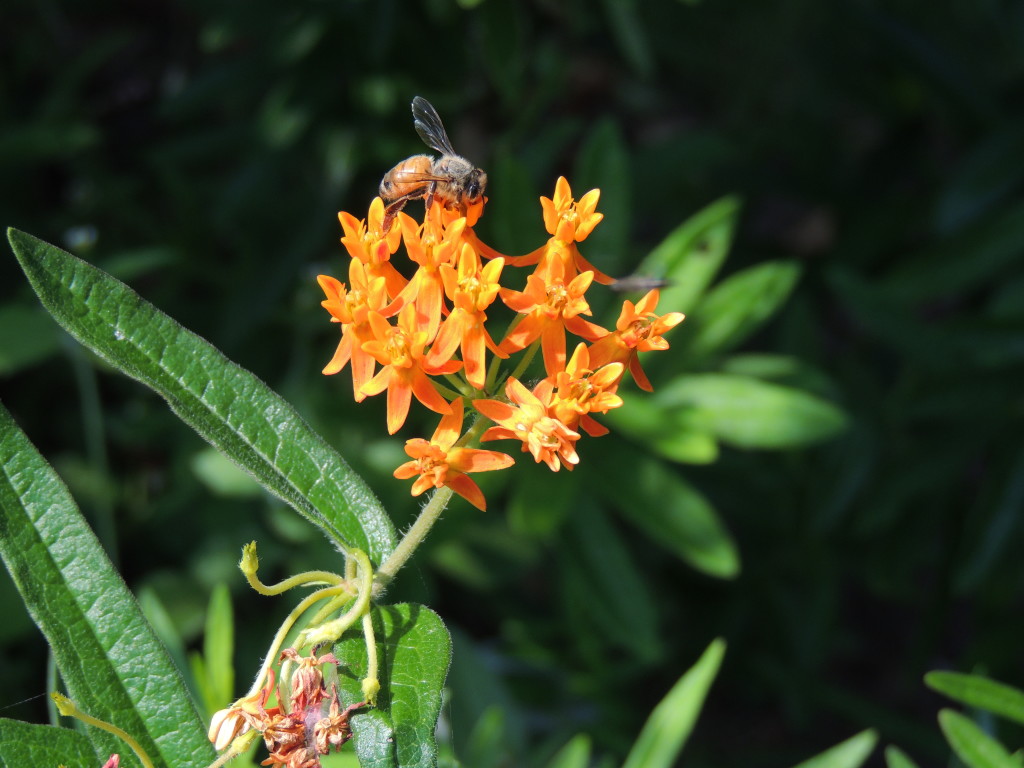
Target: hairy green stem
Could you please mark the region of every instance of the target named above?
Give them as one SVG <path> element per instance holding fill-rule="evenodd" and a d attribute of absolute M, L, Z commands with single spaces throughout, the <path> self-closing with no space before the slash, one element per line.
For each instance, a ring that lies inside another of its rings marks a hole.
<path fill-rule="evenodd" d="M 426 536 L 447 505 L 454 492 L 448 487 L 441 487 L 434 492 L 429 501 L 423 508 L 419 516 L 406 533 L 396 548 L 378 570 L 375 577 L 377 587 L 382 588 L 388 584 L 409 559 Z"/>

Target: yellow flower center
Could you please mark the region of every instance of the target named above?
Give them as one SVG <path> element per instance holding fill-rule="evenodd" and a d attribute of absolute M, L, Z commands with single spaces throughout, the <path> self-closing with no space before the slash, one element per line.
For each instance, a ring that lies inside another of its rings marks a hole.
<path fill-rule="evenodd" d="M 545 310 L 549 315 L 554 316 L 561 313 L 568 301 L 569 297 L 565 286 L 562 282 L 558 282 L 546 287 L 546 303 Z"/>
<path fill-rule="evenodd" d="M 399 328 L 393 328 L 385 345 L 385 350 L 390 360 L 390 365 L 394 367 L 410 367 L 412 364 L 412 356 L 410 350 L 410 341 L 406 333 Z"/>

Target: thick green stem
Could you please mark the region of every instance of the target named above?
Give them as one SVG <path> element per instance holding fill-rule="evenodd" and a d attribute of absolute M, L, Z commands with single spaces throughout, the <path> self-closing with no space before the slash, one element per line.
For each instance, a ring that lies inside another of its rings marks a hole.
<path fill-rule="evenodd" d="M 412 555 L 424 539 L 447 505 L 453 494 L 452 490 L 446 486 L 436 490 L 416 520 L 406 533 L 396 548 L 378 570 L 375 577 L 376 587 L 380 589 L 386 586 Z"/>

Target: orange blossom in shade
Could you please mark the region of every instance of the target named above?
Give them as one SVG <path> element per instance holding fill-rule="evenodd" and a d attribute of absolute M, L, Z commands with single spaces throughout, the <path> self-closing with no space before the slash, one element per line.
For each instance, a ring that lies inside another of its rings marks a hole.
<path fill-rule="evenodd" d="M 341 241 L 352 258 L 361 261 L 367 268 L 370 277 L 384 276 L 388 291 L 391 297 L 398 296 L 407 281 L 390 263 L 390 258 L 397 250 L 401 242 L 402 231 L 396 222 L 392 223 L 387 232 L 383 232 L 384 202 L 378 197 L 372 201 L 366 221 L 360 220 L 345 211 L 338 214 L 344 233 Z"/>
<path fill-rule="evenodd" d="M 429 334 L 419 326 L 415 307 L 410 304 L 403 307 L 398 316 L 397 326 L 393 326 L 378 312 L 369 312 L 368 319 L 373 338 L 362 345 L 363 350 L 373 356 L 383 367 L 371 380 L 362 386 L 361 392 L 366 395 L 375 395 L 387 389 L 387 422 L 389 434 L 394 434 L 405 422 L 413 394 L 426 407 L 440 414 L 450 414 L 450 406 L 437 391 L 428 376 L 453 373 L 463 365 L 458 361 L 447 361 L 429 364 L 426 359 L 425 347 L 430 340 Z"/>
<path fill-rule="evenodd" d="M 510 402 L 491 400 L 475 400 L 473 404 L 478 411 L 498 425 L 490 428 L 482 435 L 481 440 L 516 439 L 522 441 L 524 452 L 529 451 L 538 463 L 542 461 L 553 471 L 558 471 L 563 463 L 569 470 L 580 461 L 573 445 L 581 436 L 549 413 L 548 405 L 513 377 L 509 377 L 506 387 L 506 395 Z"/>
<path fill-rule="evenodd" d="M 405 451 L 413 460 L 400 465 L 393 473 L 397 479 L 407 479 L 418 476 L 412 486 L 411 494 L 417 496 L 429 488 L 446 486 L 481 510 L 486 510 L 486 503 L 482 492 L 476 483 L 468 477 L 466 473 L 499 470 L 510 466 L 515 462 L 511 456 L 495 451 L 454 447 L 460 435 L 463 421 L 463 400 L 459 398 L 451 403 L 452 412 L 442 418 L 430 441 L 419 438 L 410 439 L 406 442 Z"/>
<path fill-rule="evenodd" d="M 405 246 L 410 259 L 417 264 L 418 268 L 401 295 L 405 303 L 415 302 L 419 325 L 431 338 L 436 334 L 441 320 L 444 290 L 439 267 L 452 263 L 459 248 L 466 223 L 464 218 L 457 219 L 445 228 L 437 217 L 428 216 L 423 225 L 417 225 L 414 219 L 403 213 L 399 214 Z"/>
<path fill-rule="evenodd" d="M 454 307 L 442 325 L 428 358 L 430 362 L 450 359 L 456 347 L 461 347 L 465 378 L 476 389 L 484 388 L 486 372 L 485 348 L 502 358 L 508 357 L 495 343 L 485 327 L 487 316 L 484 311 L 495 299 L 500 288 L 499 281 L 504 262 L 500 256 L 481 268 L 479 256 L 467 243 L 462 245 L 456 267 L 446 263 L 439 267 L 445 290 Z"/>
<path fill-rule="evenodd" d="M 593 279 L 593 272 L 582 272 L 566 284 L 563 279 L 565 267 L 554 261 L 551 272 L 545 279 L 536 273 L 528 277 L 525 291 L 519 292 L 504 288 L 500 290 L 501 298 L 508 307 L 524 315 L 509 333 L 500 345 L 503 352 L 510 353 L 522 350 L 540 337 L 545 367 L 549 374 L 564 369 L 566 350 L 565 331 L 568 330 L 578 336 L 593 341 L 606 334 L 606 330 L 585 320 L 581 315 L 590 315 L 591 311 L 584 296 Z"/>
<path fill-rule="evenodd" d="M 616 330 L 601 338 L 590 346 L 590 363 L 596 368 L 612 362 L 622 362 L 626 364 L 638 386 L 647 391 L 654 391 L 638 360 L 638 352 L 669 349 L 669 344 L 661 335 L 683 321 L 685 316 L 677 311 L 658 316 L 655 311 L 659 298 L 659 291 L 655 289 L 649 292 L 635 305 L 629 300 L 624 301 L 621 313 L 616 323 Z"/>
<path fill-rule="evenodd" d="M 624 365 L 620 362 L 609 363 L 595 370 L 591 370 L 589 350 L 585 344 L 579 343 L 564 370 L 538 384 L 534 391 L 541 400 L 549 403 L 548 412 L 571 429 L 577 425 L 594 438 L 608 433 L 608 429 L 594 420 L 589 414 L 606 412 L 623 404 L 622 399 L 615 393 L 624 371 Z"/>
<path fill-rule="evenodd" d="M 373 310 L 389 317 L 395 309 L 386 308 L 387 300 L 384 277 L 368 278 L 363 263 L 354 258 L 350 262 L 348 287 L 331 276 L 319 275 L 317 279 L 327 298 L 321 304 L 330 313 L 332 321 L 342 324 L 342 336 L 334 355 L 323 371 L 327 376 L 338 372 L 350 361 L 355 400 L 360 403 L 365 397 L 360 388 L 373 377 L 374 357 L 362 350 L 362 344 L 372 339 L 372 332 L 368 323 L 368 313 Z"/>

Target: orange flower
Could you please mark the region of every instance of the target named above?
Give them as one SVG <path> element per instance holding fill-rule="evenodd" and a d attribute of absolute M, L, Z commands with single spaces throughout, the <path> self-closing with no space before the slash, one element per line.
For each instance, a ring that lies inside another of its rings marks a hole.
<path fill-rule="evenodd" d="M 550 275 L 545 279 L 535 273 L 528 278 L 526 289 L 522 292 L 501 288 L 500 295 L 505 304 L 515 311 L 525 315 L 509 333 L 500 345 L 503 352 L 510 353 L 523 349 L 540 337 L 545 366 L 549 374 L 562 370 L 565 365 L 566 344 L 565 330 L 588 340 L 595 340 L 606 334 L 606 330 L 583 319 L 580 315 L 590 315 L 591 311 L 584 297 L 594 275 L 590 271 L 576 276 L 567 285 L 563 280 L 564 268 L 556 262 Z"/>
<path fill-rule="evenodd" d="M 408 479 L 418 475 L 411 489 L 412 496 L 418 496 L 430 487 L 439 488 L 445 485 L 481 510 L 486 510 L 486 503 L 480 487 L 465 473 L 499 470 L 511 466 L 515 461 L 509 455 L 494 451 L 454 447 L 460 435 L 463 421 L 463 400 L 459 398 L 451 404 L 452 412 L 442 418 L 430 441 L 419 438 L 410 439 L 406 442 L 405 451 L 413 460 L 403 464 L 394 471 L 394 476 L 399 479 Z"/>
<path fill-rule="evenodd" d="M 669 344 L 661 335 L 683 321 L 685 315 L 676 311 L 659 316 L 654 312 L 660 296 L 658 289 L 649 291 L 636 305 L 626 299 L 623 304 L 623 308 L 616 324 L 616 330 L 601 338 L 590 347 L 591 364 L 596 368 L 614 362 L 626 363 L 639 388 L 648 391 L 654 391 L 638 360 L 638 352 L 669 349 Z"/>
<path fill-rule="evenodd" d="M 466 379 L 475 389 L 483 389 L 485 381 L 485 347 L 501 358 L 508 357 L 495 343 L 485 328 L 487 316 L 484 310 L 494 301 L 500 288 L 499 281 L 504 262 L 502 258 L 494 259 L 482 268 L 477 253 L 467 244 L 463 244 L 458 260 L 457 268 L 447 264 L 441 265 L 439 269 L 447 295 L 455 307 L 441 326 L 429 357 L 430 362 L 449 359 L 460 346 Z"/>
<path fill-rule="evenodd" d="M 376 197 L 371 204 L 367 220 L 360 220 L 345 211 L 338 214 L 344 233 L 341 241 L 353 259 L 357 259 L 363 263 L 372 277 L 383 276 L 386 280 L 388 292 L 391 297 L 397 297 L 407 281 L 390 263 L 390 256 L 396 252 L 401 242 L 402 230 L 393 222 L 387 232 L 383 232 L 384 204 L 380 197 Z"/>
<path fill-rule="evenodd" d="M 594 212 L 601 192 L 597 189 L 591 190 L 578 203 L 573 200 L 569 185 L 564 177 L 558 177 L 554 200 L 544 197 L 540 197 L 546 229 L 552 236 L 546 244 L 524 256 L 506 257 L 506 264 L 518 267 L 537 265 L 537 274 L 545 278 L 551 271 L 553 262 L 560 261 L 563 267 L 564 279 L 571 279 L 578 274 L 589 271 L 594 273 L 593 281 L 606 285 L 610 284 L 615 280 L 599 270 L 581 255 L 576 243 L 585 239 L 602 219 L 604 215 Z M 501 255 L 471 235 L 468 239 L 483 257 L 492 258 Z"/>
<path fill-rule="evenodd" d="M 476 409 L 498 425 L 490 428 L 482 435 L 482 441 L 502 439 L 517 439 L 523 442 L 523 451 L 529 451 L 539 464 L 542 460 L 553 471 L 557 471 L 563 463 L 568 470 L 580 461 L 574 446 L 580 435 L 549 414 L 548 405 L 514 378 L 509 377 L 506 387 L 506 395 L 510 402 L 491 400 L 475 400 L 473 404 Z"/>
<path fill-rule="evenodd" d="M 399 213 L 405 245 L 409 258 L 419 266 L 400 296 L 404 303 L 415 302 L 418 322 L 431 338 L 437 333 L 441 318 L 444 293 L 443 284 L 439 270 L 440 266 L 450 264 L 458 251 L 466 224 L 466 218 L 455 219 L 449 226 L 443 226 L 438 217 L 428 217 L 423 225 L 418 225 L 410 216 Z"/>
<path fill-rule="evenodd" d="M 556 239 L 566 243 L 585 240 L 603 218 L 603 214 L 597 213 L 596 209 L 600 194 L 600 189 L 589 190 L 578 202 L 573 199 L 569 182 L 563 177 L 558 177 L 553 199 L 540 197 L 546 230 Z"/>
<path fill-rule="evenodd" d="M 437 391 L 428 376 L 455 372 L 462 366 L 461 362 L 449 361 L 432 364 L 427 362 L 425 348 L 430 340 L 429 334 L 419 326 L 414 305 L 405 305 L 399 314 L 397 326 L 392 326 L 380 313 L 371 311 L 367 317 L 374 338 L 362 345 L 363 350 L 373 356 L 383 367 L 371 380 L 362 386 L 361 392 L 366 395 L 375 395 L 387 389 L 387 421 L 389 434 L 394 434 L 405 422 L 413 394 L 426 407 L 438 413 L 447 414 L 451 412 L 449 405 Z"/>
<path fill-rule="evenodd" d="M 357 403 L 366 398 L 360 389 L 373 377 L 374 361 L 372 356 L 362 350 L 362 344 L 372 339 L 372 333 L 368 324 L 368 313 L 373 310 L 389 317 L 394 310 L 386 308 L 385 277 L 369 279 L 361 261 L 352 258 L 349 270 L 349 288 L 332 276 L 319 275 L 317 279 L 327 298 L 321 304 L 332 315 L 332 322 L 342 323 L 342 336 L 334 355 L 322 372 L 326 375 L 335 374 L 351 361 L 354 396 Z"/>
<path fill-rule="evenodd" d="M 608 434 L 608 429 L 594 420 L 589 413 L 605 413 L 609 410 L 621 406 L 623 401 L 615 392 L 624 370 L 624 363 L 612 362 L 594 370 L 589 369 L 590 359 L 589 351 L 585 344 L 580 342 L 569 361 L 565 370 L 541 382 L 533 391 L 543 401 L 549 402 L 549 413 L 569 427 L 575 428 L 577 424 L 592 437 Z"/>

